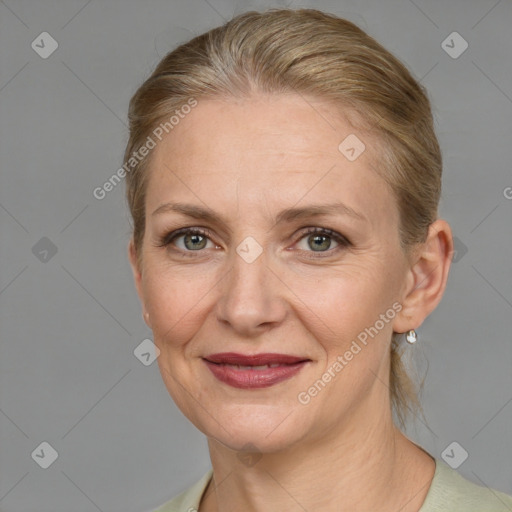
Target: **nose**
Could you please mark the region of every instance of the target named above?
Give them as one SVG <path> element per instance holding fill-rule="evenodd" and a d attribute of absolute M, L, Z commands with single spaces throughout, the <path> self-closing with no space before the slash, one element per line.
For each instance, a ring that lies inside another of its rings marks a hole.
<path fill-rule="evenodd" d="M 253 337 L 281 324 L 286 316 L 285 284 L 279 279 L 269 265 L 269 259 L 264 251 L 255 261 L 249 262 L 237 253 L 233 252 L 231 269 L 219 285 L 221 286 L 220 295 L 216 309 L 218 321 L 229 327 L 238 334 L 247 337 Z"/>

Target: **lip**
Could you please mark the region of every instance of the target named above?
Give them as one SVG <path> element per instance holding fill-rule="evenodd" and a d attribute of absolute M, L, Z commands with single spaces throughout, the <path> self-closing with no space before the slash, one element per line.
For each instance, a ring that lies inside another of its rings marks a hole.
<path fill-rule="evenodd" d="M 310 360 L 306 358 L 276 353 L 266 353 L 247 355 L 231 352 L 212 354 L 202 359 L 217 379 L 233 387 L 244 389 L 256 389 L 269 387 L 289 379 L 298 373 Z M 272 364 L 272 367 L 262 369 L 244 368 L 238 367 L 254 367 Z"/>

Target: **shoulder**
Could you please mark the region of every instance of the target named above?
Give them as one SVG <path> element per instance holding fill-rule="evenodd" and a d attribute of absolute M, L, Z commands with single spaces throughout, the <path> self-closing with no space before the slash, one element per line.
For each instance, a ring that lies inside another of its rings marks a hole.
<path fill-rule="evenodd" d="M 197 512 L 201 498 L 214 472 L 210 469 L 200 480 L 180 494 L 151 512 Z"/>
<path fill-rule="evenodd" d="M 512 497 L 496 490 L 473 483 L 462 476 L 442 461 L 436 458 L 436 470 L 428 493 L 420 512 L 447 512 L 463 510 L 467 512 L 512 512 Z"/>
<path fill-rule="evenodd" d="M 480 486 L 469 481 L 447 465 L 441 459 L 436 459 L 436 470 L 427 496 L 423 505 L 419 512 L 454 512 L 462 510 L 466 512 L 512 512 L 512 496 L 487 487 Z M 212 476 L 211 468 L 199 481 L 171 500 L 151 512 L 197 512 L 203 494 Z"/>

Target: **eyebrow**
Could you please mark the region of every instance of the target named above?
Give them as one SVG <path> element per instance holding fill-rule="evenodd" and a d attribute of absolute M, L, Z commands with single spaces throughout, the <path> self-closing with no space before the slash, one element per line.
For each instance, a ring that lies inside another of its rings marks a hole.
<path fill-rule="evenodd" d="M 346 215 L 358 220 L 368 222 L 365 216 L 341 202 L 334 203 L 317 205 L 310 205 L 302 207 L 293 207 L 285 209 L 278 213 L 275 219 L 275 224 L 284 223 L 290 223 L 297 220 L 332 215 Z M 200 220 L 207 220 L 227 228 L 227 222 L 215 212 L 207 207 L 182 203 L 164 203 L 157 208 L 151 215 L 153 216 L 171 212 L 177 213 Z"/>

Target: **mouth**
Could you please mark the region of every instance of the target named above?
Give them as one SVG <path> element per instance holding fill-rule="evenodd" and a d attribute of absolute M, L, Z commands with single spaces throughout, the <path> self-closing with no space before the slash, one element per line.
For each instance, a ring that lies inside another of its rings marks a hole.
<path fill-rule="evenodd" d="M 283 354 L 266 353 L 262 354 L 246 355 L 235 353 L 221 353 L 208 356 L 202 359 L 217 379 L 233 387 L 244 389 L 255 389 L 269 387 L 289 379 L 296 375 L 310 360 L 305 358 Z"/>

